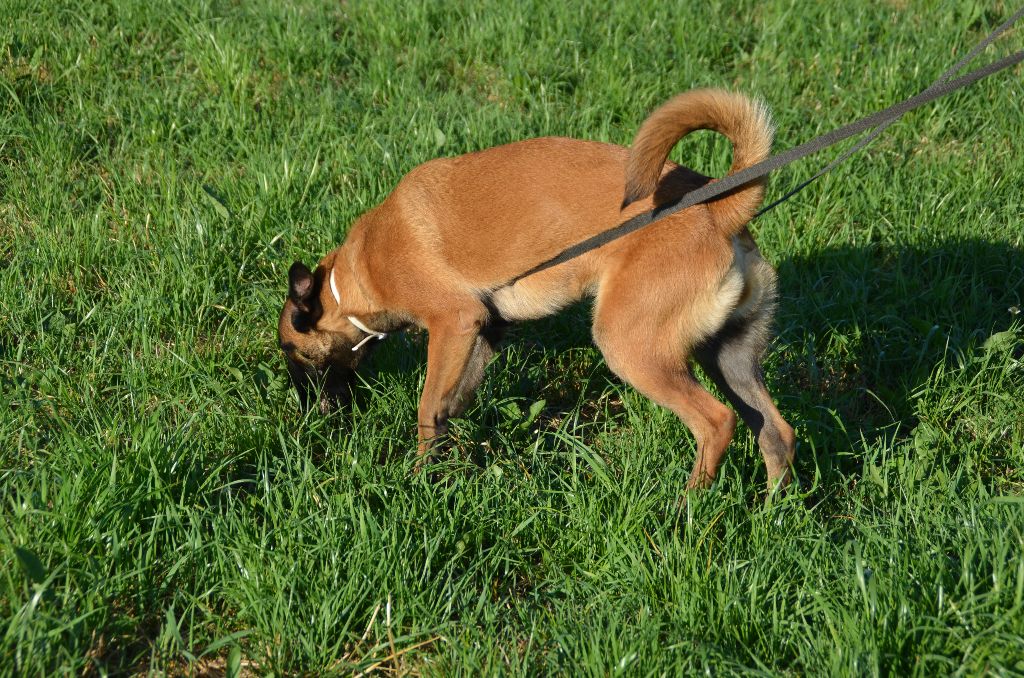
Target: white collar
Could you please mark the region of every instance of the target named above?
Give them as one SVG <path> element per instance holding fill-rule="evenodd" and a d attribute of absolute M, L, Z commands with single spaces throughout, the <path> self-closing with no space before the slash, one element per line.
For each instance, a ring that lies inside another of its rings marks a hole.
<path fill-rule="evenodd" d="M 368 335 L 355 345 L 351 350 L 356 351 L 373 338 L 380 340 L 386 339 L 387 333 L 374 331 L 369 328 L 354 316 L 347 316 L 347 319 L 360 330 Z M 340 306 L 341 302 L 340 295 L 335 280 L 334 271 L 334 267 L 332 267 L 329 278 L 329 282 L 331 291 L 336 303 Z"/>
<path fill-rule="evenodd" d="M 334 273 L 334 268 L 332 267 L 329 280 L 331 292 L 337 304 L 340 306 L 341 301 L 340 296 L 338 289 L 336 285 Z"/>
<path fill-rule="evenodd" d="M 370 329 L 357 318 L 354 316 L 347 316 L 347 319 L 360 330 L 367 334 L 363 339 L 354 346 L 353 345 L 352 351 L 356 351 L 364 345 L 371 339 L 375 338 L 379 340 L 386 339 L 387 333 L 383 332 L 378 332 Z"/>

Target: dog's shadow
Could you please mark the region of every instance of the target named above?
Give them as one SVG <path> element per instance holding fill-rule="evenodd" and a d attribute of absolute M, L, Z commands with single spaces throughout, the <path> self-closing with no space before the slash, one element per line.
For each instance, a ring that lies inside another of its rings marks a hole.
<path fill-rule="evenodd" d="M 803 444 L 797 470 L 806 474 L 839 472 L 843 476 L 858 470 L 866 447 L 880 435 L 908 435 L 916 424 L 914 393 L 927 383 L 937 366 L 977 346 L 994 333 L 1009 328 L 1024 302 L 1024 250 L 1016 245 L 972 239 L 951 239 L 924 246 L 871 245 L 834 247 L 773 262 L 779 272 L 780 294 L 776 337 L 766 361 L 766 380 L 781 410 L 810 445 Z M 486 404 L 470 410 L 467 417 L 483 417 L 480 436 L 501 423 L 501 407 L 485 405 L 519 398 L 527 404 L 545 399 L 545 416 L 555 419 L 583 403 L 604 401 L 589 411 L 594 416 L 614 415 L 619 407 L 613 395 L 619 384 L 600 358 L 590 336 L 591 304 L 582 302 L 553 317 L 517 325 L 508 331 L 502 353 L 491 366 L 478 401 Z M 375 366 L 384 373 L 423 369 L 426 338 L 413 335 L 399 348 L 393 348 Z"/>
<path fill-rule="evenodd" d="M 794 423 L 815 454 L 801 465 L 816 464 L 826 483 L 831 471 L 857 472 L 866 450 L 879 436 L 900 438 L 911 434 L 917 423 L 917 398 L 938 367 L 978 350 L 987 338 L 1017 322 L 1024 295 L 1024 251 L 1018 246 L 975 239 L 950 239 L 923 246 L 870 245 L 833 247 L 811 254 L 786 258 L 776 264 L 780 281 L 780 301 L 777 319 L 777 338 L 770 356 L 767 378 L 780 408 Z"/>

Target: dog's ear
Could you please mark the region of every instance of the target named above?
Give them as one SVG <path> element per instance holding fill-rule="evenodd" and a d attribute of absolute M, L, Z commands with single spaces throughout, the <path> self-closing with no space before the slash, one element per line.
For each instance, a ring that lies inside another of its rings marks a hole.
<path fill-rule="evenodd" d="M 289 269 L 289 297 L 302 312 L 311 313 L 316 294 L 316 282 L 312 273 L 302 262 L 295 261 Z"/>

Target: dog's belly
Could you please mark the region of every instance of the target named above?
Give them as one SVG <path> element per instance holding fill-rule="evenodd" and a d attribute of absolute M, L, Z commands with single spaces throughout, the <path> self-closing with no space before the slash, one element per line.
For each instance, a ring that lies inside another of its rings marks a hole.
<path fill-rule="evenodd" d="M 690 322 L 700 336 L 712 336 L 729 321 L 746 320 L 770 308 L 774 301 L 776 281 L 774 270 L 761 256 L 749 234 L 743 234 L 732 239 L 733 261 L 714 287 L 692 295 L 683 313 L 691 315 Z M 484 293 L 501 317 L 510 321 L 532 320 L 552 315 L 582 298 L 593 296 L 598 292 L 602 263 L 592 252 L 573 261 L 528 277 L 512 285 Z"/>
<path fill-rule="evenodd" d="M 498 289 L 490 295 L 491 302 L 502 318 L 511 321 L 520 321 L 542 318 L 553 314 L 580 299 L 591 294 L 589 286 L 570 275 L 550 275 L 545 272 L 520 281 L 511 286 Z"/>

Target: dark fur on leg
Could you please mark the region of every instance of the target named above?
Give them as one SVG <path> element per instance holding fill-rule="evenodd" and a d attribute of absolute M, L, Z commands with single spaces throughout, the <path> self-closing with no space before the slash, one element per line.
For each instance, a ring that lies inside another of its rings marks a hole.
<path fill-rule="evenodd" d="M 778 411 L 764 383 L 761 360 L 767 341 L 770 320 L 767 314 L 758 314 L 750 320 L 729 323 L 720 332 L 697 348 L 694 355 L 702 368 L 720 389 L 756 437 L 767 467 L 770 490 L 779 484 L 786 486 L 791 478 L 791 466 L 794 456 L 795 438 L 793 430 Z"/>

